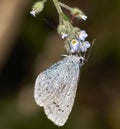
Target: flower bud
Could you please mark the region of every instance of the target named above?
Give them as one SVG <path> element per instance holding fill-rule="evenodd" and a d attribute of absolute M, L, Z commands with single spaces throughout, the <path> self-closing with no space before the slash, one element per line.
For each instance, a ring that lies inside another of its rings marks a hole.
<path fill-rule="evenodd" d="M 43 10 L 44 6 L 44 2 L 40 1 L 36 2 L 33 6 L 32 11 L 31 9 L 30 14 L 32 14 L 33 16 L 37 16 L 35 15 L 39 13 Z"/>
<path fill-rule="evenodd" d="M 58 34 L 60 34 L 62 38 L 63 39 L 67 37 L 68 36 L 66 27 L 64 26 L 66 25 L 61 25 L 61 23 L 58 27 Z"/>
<path fill-rule="evenodd" d="M 87 17 L 80 9 L 76 8 L 72 8 L 71 13 L 74 17 L 85 20 L 87 19 Z"/>

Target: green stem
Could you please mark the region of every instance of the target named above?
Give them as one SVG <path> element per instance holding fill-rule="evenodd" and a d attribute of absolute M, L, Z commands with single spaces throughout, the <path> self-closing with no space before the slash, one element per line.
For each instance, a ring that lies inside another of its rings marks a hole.
<path fill-rule="evenodd" d="M 70 11 L 72 10 L 72 8 L 61 2 L 59 2 L 59 5 L 66 9 Z"/>
<path fill-rule="evenodd" d="M 43 0 L 43 4 L 44 3 L 48 0 Z"/>
<path fill-rule="evenodd" d="M 59 15 L 59 21 L 61 25 L 62 20 L 62 16 L 63 12 L 59 4 L 59 1 L 57 0 L 53 0 L 53 2 L 56 8 Z"/>

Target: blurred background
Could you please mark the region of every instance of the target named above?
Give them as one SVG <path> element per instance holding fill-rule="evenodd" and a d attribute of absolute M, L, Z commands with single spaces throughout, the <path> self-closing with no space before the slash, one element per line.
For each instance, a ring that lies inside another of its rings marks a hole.
<path fill-rule="evenodd" d="M 36 18 L 30 15 L 29 12 L 31 10 L 32 4 L 36 1 L 28 0 L 1 0 L 0 3 L 0 129 L 38 129 L 42 128 L 47 129 L 57 129 L 58 127 L 48 120 L 43 111 L 42 108 L 38 107 L 35 102 L 33 97 L 34 83 L 37 76 L 43 70 L 59 60 L 62 59 L 61 54 L 63 54 L 63 41 L 58 35 L 56 30 L 58 23 L 58 15 L 52 2 L 48 0 L 43 11 Z M 81 76 L 80 81 L 78 87 L 76 98 L 74 106 L 70 116 L 66 124 L 60 128 L 67 129 L 120 129 L 120 29 L 120 0 L 73 0 L 75 1 L 67 0 L 60 0 L 73 7 L 78 7 L 83 10 L 88 17 L 87 21 L 76 21 L 75 25 L 78 25 L 81 29 L 85 29 L 89 35 L 88 39 L 91 43 L 95 37 L 96 41 L 92 48 L 92 51 L 89 58 L 87 63 L 82 67 L 81 72 Z"/>

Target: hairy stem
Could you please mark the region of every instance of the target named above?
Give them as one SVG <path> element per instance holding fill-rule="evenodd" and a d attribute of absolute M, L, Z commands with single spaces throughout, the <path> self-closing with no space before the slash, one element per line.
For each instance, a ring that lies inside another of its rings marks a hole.
<path fill-rule="evenodd" d="M 44 3 L 48 0 L 43 0 L 43 4 Z"/>
<path fill-rule="evenodd" d="M 56 8 L 59 15 L 59 21 L 60 25 L 62 21 L 62 16 L 63 12 L 59 4 L 59 1 L 57 0 L 53 0 L 53 2 Z"/>
<path fill-rule="evenodd" d="M 66 9 L 70 11 L 72 10 L 72 8 L 61 2 L 59 2 L 59 5 Z"/>

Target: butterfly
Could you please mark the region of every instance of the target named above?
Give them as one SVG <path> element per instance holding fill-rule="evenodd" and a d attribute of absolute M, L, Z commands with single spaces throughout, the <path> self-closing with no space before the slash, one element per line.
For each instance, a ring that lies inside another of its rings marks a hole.
<path fill-rule="evenodd" d="M 59 126 L 63 126 L 67 120 L 71 112 L 74 102 L 76 94 L 77 86 L 79 78 L 80 71 L 81 67 L 84 63 L 84 58 L 80 56 L 76 55 L 66 55 L 63 59 L 54 64 L 50 67 L 44 71 L 39 74 L 36 80 L 35 84 L 34 93 L 34 97 L 36 102 L 39 106 L 44 108 L 44 111 L 48 118 L 49 119 L 55 124 Z"/>

